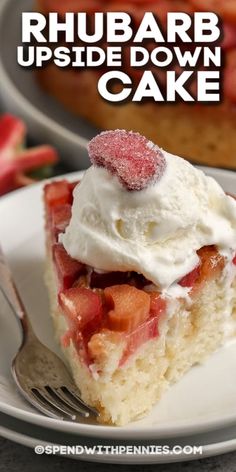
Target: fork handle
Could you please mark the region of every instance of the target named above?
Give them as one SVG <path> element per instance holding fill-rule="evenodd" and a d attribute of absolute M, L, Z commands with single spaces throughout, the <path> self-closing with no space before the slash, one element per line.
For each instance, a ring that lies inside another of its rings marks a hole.
<path fill-rule="evenodd" d="M 28 332 L 32 330 L 25 308 L 15 285 L 9 265 L 6 259 L 2 250 L 1 245 L 0 246 L 0 290 L 13 312 L 20 322 L 22 329 L 24 338 Z"/>

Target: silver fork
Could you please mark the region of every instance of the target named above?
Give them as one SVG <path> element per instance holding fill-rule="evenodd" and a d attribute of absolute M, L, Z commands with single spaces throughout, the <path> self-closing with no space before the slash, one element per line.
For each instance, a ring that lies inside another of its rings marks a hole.
<path fill-rule="evenodd" d="M 66 367 L 60 358 L 40 342 L 34 333 L 25 308 L 14 283 L 10 269 L 0 245 L 0 290 L 11 309 L 19 321 L 22 329 L 22 344 L 17 354 L 12 363 L 12 371 L 13 377 L 20 391 L 26 399 L 35 407 L 47 416 L 57 419 L 70 420 L 75 421 L 81 414 L 85 419 L 91 415 L 98 416 L 98 412 L 93 408 L 84 403 L 74 382 Z"/>

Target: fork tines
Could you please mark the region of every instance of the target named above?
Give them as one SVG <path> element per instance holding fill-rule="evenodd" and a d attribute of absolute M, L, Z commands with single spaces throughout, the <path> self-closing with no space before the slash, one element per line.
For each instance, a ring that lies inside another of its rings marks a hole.
<path fill-rule="evenodd" d="M 37 403 L 37 406 L 45 413 L 53 418 L 68 419 L 75 421 L 77 419 L 77 415 L 84 416 L 82 417 L 87 418 L 91 415 L 98 417 L 99 413 L 93 408 L 84 403 L 80 397 L 71 389 L 65 386 L 57 388 L 49 386 L 42 387 L 35 387 L 31 389 L 31 397 L 33 404 Z"/>

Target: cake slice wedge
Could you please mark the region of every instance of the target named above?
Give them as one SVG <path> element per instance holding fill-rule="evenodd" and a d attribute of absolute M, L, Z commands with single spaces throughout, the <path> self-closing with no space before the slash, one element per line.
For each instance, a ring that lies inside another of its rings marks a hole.
<path fill-rule="evenodd" d="M 226 195 L 217 183 L 182 159 L 168 154 L 136 133 L 117 130 L 101 134 L 90 143 L 89 150 L 92 165 L 80 182 L 72 184 L 64 180 L 46 184 L 44 191 L 47 260 L 46 281 L 49 292 L 51 311 L 57 337 L 84 400 L 99 410 L 102 424 L 124 425 L 147 414 L 156 403 L 168 386 L 175 382 L 196 363 L 203 362 L 208 356 L 236 334 L 236 203 L 232 197 Z"/>

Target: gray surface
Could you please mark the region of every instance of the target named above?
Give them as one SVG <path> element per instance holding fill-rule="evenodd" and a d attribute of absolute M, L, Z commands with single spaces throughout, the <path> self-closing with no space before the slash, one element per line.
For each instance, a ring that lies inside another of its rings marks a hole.
<path fill-rule="evenodd" d="M 236 472 L 236 453 L 228 454 L 214 458 L 206 459 L 198 461 L 167 465 L 145 465 L 141 466 L 111 465 L 97 464 L 67 459 L 61 457 L 43 456 L 36 456 L 32 450 L 16 444 L 4 439 L 0 439 L 0 472 L 17 472 L 21 471 L 28 472 L 40 472 L 46 468 L 46 472 L 51 472 L 55 470 L 62 472 L 67 472 L 68 468 L 72 472 L 92 472 L 96 469 L 97 472 L 107 471 L 112 472 L 119 470 L 125 472 L 130 470 L 134 472 L 138 471 L 153 472 L 151 471 L 164 472 L 197 472 L 200 470 L 204 472 Z"/>

